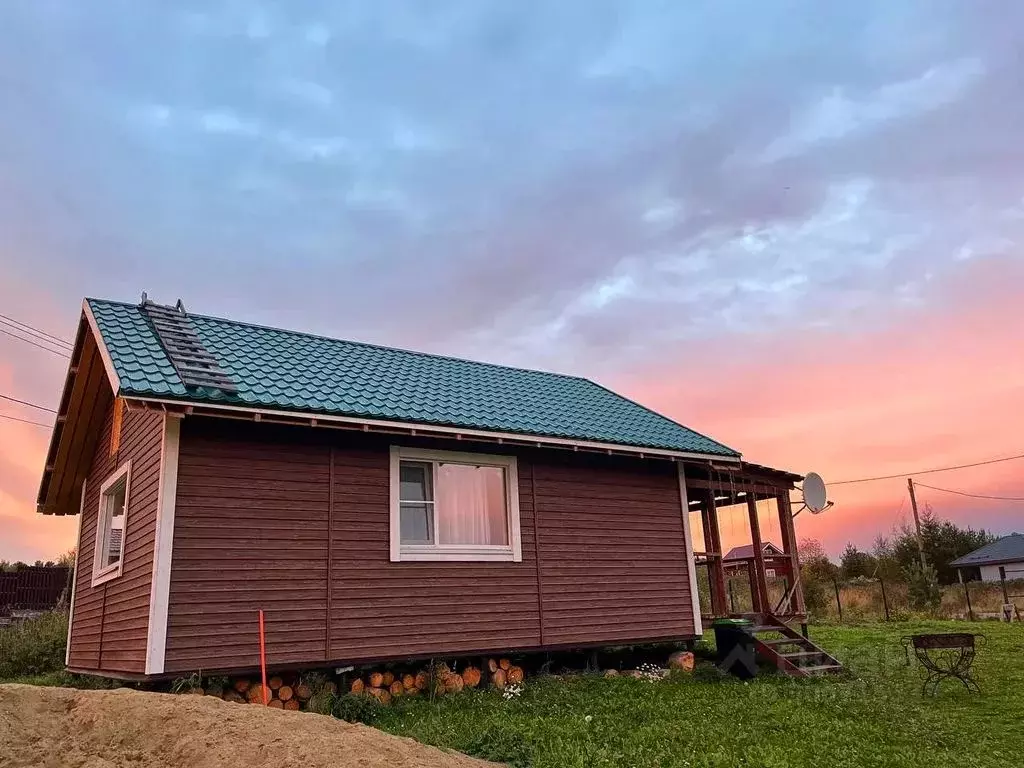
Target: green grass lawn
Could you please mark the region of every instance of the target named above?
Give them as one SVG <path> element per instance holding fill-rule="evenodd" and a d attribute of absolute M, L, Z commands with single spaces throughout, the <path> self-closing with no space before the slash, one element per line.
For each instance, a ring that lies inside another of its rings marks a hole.
<path fill-rule="evenodd" d="M 916 622 L 845 627 L 813 627 L 812 638 L 843 661 L 853 673 L 848 677 L 799 681 L 771 674 L 747 683 L 700 674 L 657 682 L 595 676 L 529 681 L 521 697 L 507 701 L 496 692 L 474 691 L 434 701 L 408 699 L 386 710 L 376 725 L 386 731 L 519 766 L 566 768 L 574 766 L 765 766 L 927 766 L 1024 766 L 1024 629 L 1019 625 L 955 622 Z M 907 669 L 899 637 L 911 632 L 983 631 L 989 640 L 974 664 L 982 694 L 969 693 L 956 681 L 946 681 L 935 698 L 923 698 L 916 659 Z"/>

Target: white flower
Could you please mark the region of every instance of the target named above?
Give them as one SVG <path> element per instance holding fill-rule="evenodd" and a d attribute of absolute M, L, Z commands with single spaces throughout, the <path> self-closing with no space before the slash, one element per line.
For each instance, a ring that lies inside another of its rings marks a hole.
<path fill-rule="evenodd" d="M 583 720 L 587 723 L 593 722 L 592 721 L 594 716 L 590 715 L 586 715 Z"/>
<path fill-rule="evenodd" d="M 657 682 L 665 677 L 666 671 L 654 664 L 646 663 L 638 666 L 639 678 L 649 682 Z"/>
<path fill-rule="evenodd" d="M 507 701 L 520 696 L 524 689 L 523 685 L 519 683 L 508 686 L 505 688 L 502 694 L 503 698 Z"/>

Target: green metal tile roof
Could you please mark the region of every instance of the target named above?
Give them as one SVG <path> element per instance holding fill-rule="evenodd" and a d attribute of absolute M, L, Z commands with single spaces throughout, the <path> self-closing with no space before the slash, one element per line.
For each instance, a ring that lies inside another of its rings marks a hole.
<path fill-rule="evenodd" d="M 87 299 L 120 381 L 122 395 L 166 398 L 439 425 L 733 457 L 739 453 L 585 379 L 432 355 L 258 326 L 193 314 L 187 315 L 201 341 L 237 385 L 237 393 L 184 386 L 140 306 Z"/>

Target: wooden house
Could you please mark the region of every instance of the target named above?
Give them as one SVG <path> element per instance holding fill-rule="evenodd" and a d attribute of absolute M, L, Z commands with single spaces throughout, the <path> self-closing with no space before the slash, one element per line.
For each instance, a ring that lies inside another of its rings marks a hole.
<path fill-rule="evenodd" d="M 506 367 L 332 339 L 193 314 L 144 301 L 140 304 L 85 300 L 38 497 L 39 513 L 80 516 L 67 663 L 72 671 L 134 679 L 249 670 L 258 664 L 257 610 L 266 612 L 267 662 L 275 668 L 310 668 L 425 657 L 692 639 L 702 634 L 702 616 L 725 615 L 724 573 L 715 504 L 777 502 L 785 556 L 797 563 L 789 493 L 800 476 L 744 463 L 739 453 L 583 378 Z M 698 567 L 708 567 L 711 592 L 702 611 L 696 588 Z M 694 552 L 690 518 L 703 529 L 704 551 Z"/>
<path fill-rule="evenodd" d="M 770 541 L 764 541 L 762 545 L 762 558 L 766 578 L 771 579 L 779 578 L 788 580 L 793 578 L 792 560 L 789 556 Z M 748 575 L 756 560 L 753 545 L 742 545 L 730 549 L 724 556 L 724 565 L 727 576 Z"/>

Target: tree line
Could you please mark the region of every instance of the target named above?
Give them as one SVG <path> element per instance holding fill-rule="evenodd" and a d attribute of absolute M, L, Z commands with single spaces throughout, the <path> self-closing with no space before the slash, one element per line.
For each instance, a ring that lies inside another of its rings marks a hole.
<path fill-rule="evenodd" d="M 927 565 L 922 568 L 916 530 L 905 521 L 888 536 L 878 536 L 869 552 L 861 550 L 852 543 L 848 543 L 837 564 L 830 560 L 820 542 L 813 539 L 805 539 L 800 542 L 801 579 L 809 609 L 819 598 L 824 599 L 825 592 L 833 583 L 880 579 L 887 582 L 902 582 L 907 584 L 911 603 L 915 608 L 924 609 L 937 606 L 941 598 L 940 587 L 958 582 L 957 570 L 951 564 L 954 560 L 996 540 L 996 536 L 983 529 L 962 528 L 951 521 L 940 519 L 927 504 L 921 515 L 921 544 Z M 963 570 L 965 580 L 981 578 L 975 567 Z"/>

